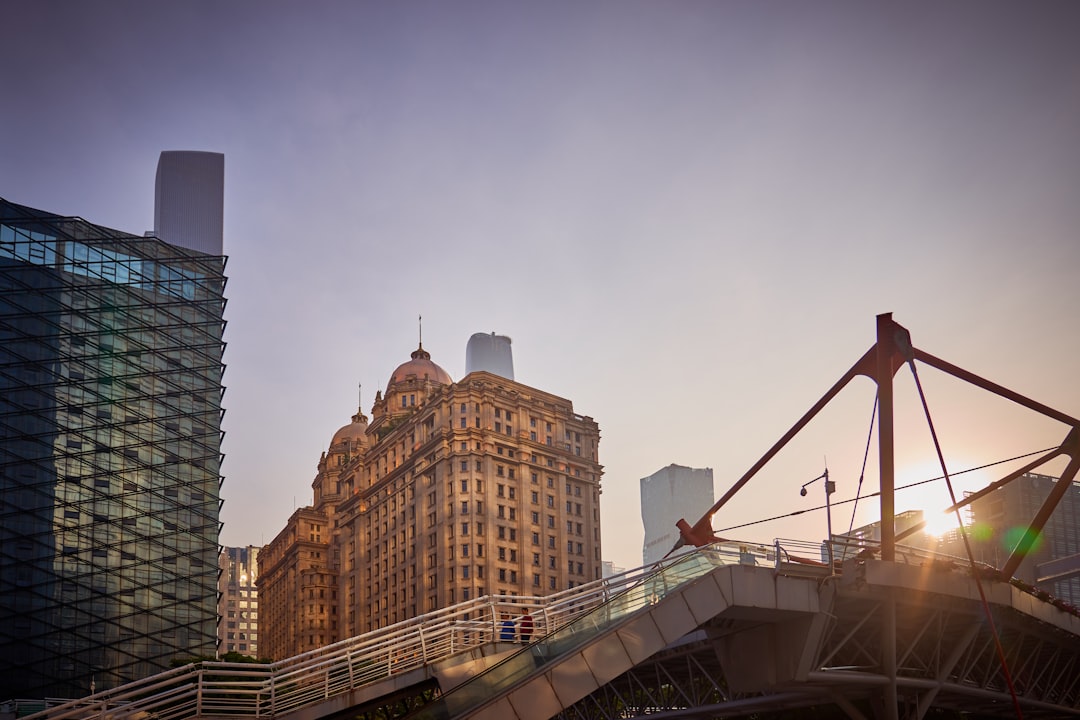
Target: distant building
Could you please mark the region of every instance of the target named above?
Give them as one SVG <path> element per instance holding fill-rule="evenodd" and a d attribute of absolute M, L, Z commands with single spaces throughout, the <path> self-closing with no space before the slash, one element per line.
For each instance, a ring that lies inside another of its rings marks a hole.
<path fill-rule="evenodd" d="M 672 549 L 680 538 L 676 523 L 681 519 L 685 519 L 692 525 L 714 504 L 713 472 L 711 468 L 697 469 L 672 464 L 640 480 L 641 515 L 644 527 L 643 565 L 662 560 Z M 686 546 L 682 553 L 694 547 Z"/>
<path fill-rule="evenodd" d="M 220 557 L 218 613 L 220 617 L 218 628 L 218 656 L 231 652 L 236 652 L 256 658 L 260 657 L 259 652 L 258 621 L 259 615 L 257 585 L 259 548 L 251 546 L 223 548 Z"/>
<path fill-rule="evenodd" d="M 196 151 L 168 151 L 160 153 L 155 186 L 155 236 L 171 244 L 216 256 L 223 254 L 224 180 L 224 156 L 219 153 Z"/>
<path fill-rule="evenodd" d="M 511 340 L 508 336 L 492 334 L 478 333 L 471 336 L 468 342 L 466 350 L 466 375 L 476 371 L 486 371 L 500 376 L 509 380 L 514 380 L 514 374 Z"/>
<path fill-rule="evenodd" d="M 77 697 L 166 670 L 174 658 L 216 653 L 216 631 L 225 257 L 185 247 L 183 235 L 171 235 L 172 242 L 129 234 L 0 200 L 0 469 L 0 697 Z M 158 193 L 162 203 L 185 188 L 172 183 Z"/>
<path fill-rule="evenodd" d="M 260 553 L 262 570 L 258 583 L 260 602 L 260 645 L 262 655 L 272 659 L 282 659 L 318 648 L 347 636 L 340 635 L 338 616 L 338 567 L 331 564 L 331 521 L 333 506 L 324 505 L 320 508 L 307 507 L 296 510 L 288 520 L 286 526 Z"/>
<path fill-rule="evenodd" d="M 878 547 L 881 542 L 881 523 L 876 521 L 844 533 L 834 533 L 834 560 L 838 561 L 853 556 L 866 547 Z M 940 539 L 925 532 L 916 532 L 900 540 L 898 545 L 921 550 L 941 551 Z M 898 513 L 894 516 L 894 533 L 900 533 L 922 522 L 924 517 L 923 510 L 909 510 Z M 828 543 L 821 543 L 821 561 L 828 562 Z"/>
<path fill-rule="evenodd" d="M 613 561 L 602 561 L 602 577 L 607 578 L 624 573 L 627 569 L 620 566 L 616 566 Z"/>
<path fill-rule="evenodd" d="M 1048 497 L 1059 478 L 1035 473 L 1027 473 L 965 507 L 965 530 L 976 561 L 1000 568 L 1005 564 L 1013 549 L 1027 533 L 1029 525 Z M 1080 605 L 1080 484 L 1073 483 L 1068 488 L 1031 548 L 1014 573 L 1016 578 L 1046 591 L 1074 605 Z M 918 532 L 900 541 L 901 545 L 933 551 L 958 558 L 967 558 L 967 550 L 957 528 L 939 538 L 924 532 Z M 880 523 L 875 522 L 842 536 L 836 536 L 838 558 L 851 555 L 864 545 L 875 545 L 880 542 Z M 923 520 L 923 511 L 907 511 L 896 515 L 895 529 L 898 533 Z M 846 542 L 848 548 L 840 552 Z"/>
<path fill-rule="evenodd" d="M 973 526 L 970 536 L 976 559 L 999 567 L 1003 565 L 1058 481 L 1055 477 L 1033 473 L 1028 473 L 970 504 Z M 1013 575 L 1019 579 L 1037 586 L 1074 605 L 1080 605 L 1080 485 L 1074 482 L 1070 485 L 1045 525 L 1041 534 Z"/>
<path fill-rule="evenodd" d="M 455 383 L 422 346 L 394 371 L 384 393 L 376 394 L 371 421 L 360 411 L 333 437 L 312 484 L 314 503 L 293 513 L 283 530 L 260 553 L 261 654 L 280 659 L 488 594 L 539 596 L 601 578 L 599 429 L 591 418 L 577 414 L 570 401 L 480 369 Z"/>

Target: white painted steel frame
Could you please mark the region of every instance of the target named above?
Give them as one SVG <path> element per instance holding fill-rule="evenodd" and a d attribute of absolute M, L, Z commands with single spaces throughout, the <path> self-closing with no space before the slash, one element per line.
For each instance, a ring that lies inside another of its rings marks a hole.
<path fill-rule="evenodd" d="M 324 701 L 334 695 L 445 659 L 463 651 L 499 641 L 500 619 L 506 614 L 519 618 L 527 609 L 535 619 L 534 638 L 540 638 L 655 573 L 659 564 L 640 568 L 543 597 L 511 596 L 485 596 L 271 664 L 201 662 L 175 669 L 124 686 L 51 707 L 28 717 L 32 720 L 90 720 L 97 718 L 144 720 L 150 714 L 157 720 L 188 718 L 273 718 Z M 775 547 L 750 543 L 725 543 L 733 562 L 750 557 L 763 564 L 775 562 Z M 685 559 L 679 556 L 667 564 Z"/>

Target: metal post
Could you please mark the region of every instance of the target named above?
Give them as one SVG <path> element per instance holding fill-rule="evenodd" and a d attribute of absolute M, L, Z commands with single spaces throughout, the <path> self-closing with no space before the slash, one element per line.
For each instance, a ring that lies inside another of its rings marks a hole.
<path fill-rule="evenodd" d="M 898 326 L 893 322 L 891 313 L 877 315 L 876 376 L 878 386 L 879 412 L 878 417 L 880 490 L 881 560 L 891 562 L 895 560 L 894 437 L 893 396 L 893 358 L 896 352 L 895 336 Z M 896 609 L 894 597 L 889 597 L 881 608 L 885 615 L 882 627 L 882 666 L 889 681 L 884 690 L 884 719 L 896 720 L 898 716 L 896 637 Z"/>
<path fill-rule="evenodd" d="M 830 574 L 835 573 L 833 542 L 833 534 L 831 520 L 831 510 L 830 497 L 835 489 L 835 483 L 829 480 L 828 469 L 826 468 L 823 475 L 825 488 L 827 515 L 827 537 L 829 560 Z"/>
<path fill-rule="evenodd" d="M 876 374 L 878 387 L 879 409 L 878 417 L 881 543 L 881 560 L 895 561 L 895 537 L 894 456 L 893 379 L 893 359 L 895 352 L 894 334 L 897 326 L 893 321 L 891 313 L 877 315 Z"/>
<path fill-rule="evenodd" d="M 882 631 L 882 656 L 884 673 L 887 677 L 888 681 L 884 688 L 884 720 L 898 720 L 897 657 L 896 634 L 896 597 L 890 594 L 880 610 L 885 613 Z"/>
<path fill-rule="evenodd" d="M 829 480 L 829 475 L 827 466 L 822 474 L 803 484 L 799 491 L 802 496 L 806 496 L 807 492 L 806 488 L 810 485 L 819 480 L 824 480 L 824 484 L 826 497 L 827 521 L 827 534 L 826 543 L 829 562 L 830 574 L 834 571 L 833 565 L 834 563 L 833 536 L 831 520 L 831 503 L 830 496 L 835 490 L 835 482 Z"/>

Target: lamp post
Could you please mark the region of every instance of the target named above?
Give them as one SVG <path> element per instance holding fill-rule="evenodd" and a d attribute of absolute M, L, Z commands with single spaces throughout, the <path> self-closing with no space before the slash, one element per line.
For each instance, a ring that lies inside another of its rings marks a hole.
<path fill-rule="evenodd" d="M 830 574 L 834 569 L 834 563 L 832 539 L 831 512 L 830 496 L 835 490 L 835 482 L 829 479 L 829 472 L 827 467 L 822 474 L 803 484 L 800 489 L 800 495 L 805 497 L 807 494 L 807 487 L 817 481 L 824 479 L 824 483 L 826 499 L 827 521 L 827 543 Z"/>

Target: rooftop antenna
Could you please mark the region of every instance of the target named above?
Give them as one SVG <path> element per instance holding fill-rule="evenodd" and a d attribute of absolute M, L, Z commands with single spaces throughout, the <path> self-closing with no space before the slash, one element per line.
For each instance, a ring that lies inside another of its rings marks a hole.
<path fill-rule="evenodd" d="M 422 315 L 418 315 L 419 338 L 419 346 L 422 347 Z"/>

